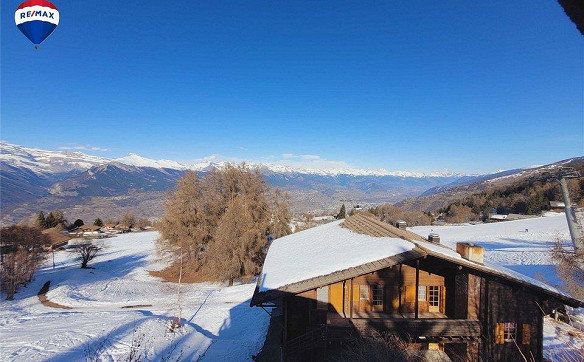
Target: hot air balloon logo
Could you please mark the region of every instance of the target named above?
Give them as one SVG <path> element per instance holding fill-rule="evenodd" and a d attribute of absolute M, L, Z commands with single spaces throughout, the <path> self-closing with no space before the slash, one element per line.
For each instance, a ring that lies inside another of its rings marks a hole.
<path fill-rule="evenodd" d="M 16 10 L 15 15 L 15 23 L 22 33 L 34 44 L 36 48 L 54 31 L 59 23 L 59 13 L 55 5 L 48 1 L 44 0 L 30 0 L 20 4 Z"/>

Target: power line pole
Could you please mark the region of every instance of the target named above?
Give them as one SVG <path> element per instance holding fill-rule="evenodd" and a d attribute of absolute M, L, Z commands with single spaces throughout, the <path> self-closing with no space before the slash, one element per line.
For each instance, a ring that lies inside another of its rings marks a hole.
<path fill-rule="evenodd" d="M 572 178 L 577 178 L 580 176 L 578 172 L 568 168 L 561 173 L 559 180 L 562 192 L 564 202 L 565 212 L 568 224 L 570 235 L 573 243 L 574 249 L 577 254 L 584 253 L 584 235 L 583 228 L 576 216 L 576 210 L 571 204 L 567 179 Z"/>

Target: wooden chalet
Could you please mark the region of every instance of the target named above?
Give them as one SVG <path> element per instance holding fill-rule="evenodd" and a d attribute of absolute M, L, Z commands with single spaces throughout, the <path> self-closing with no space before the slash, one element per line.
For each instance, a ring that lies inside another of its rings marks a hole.
<path fill-rule="evenodd" d="M 435 235 L 428 240 L 414 233 L 391 226 L 367 214 L 357 214 L 342 221 L 337 221 L 274 240 L 271 245 L 255 292 L 251 302 L 252 306 L 273 307 L 280 312 L 277 322 L 283 327 L 280 345 L 282 359 L 319 360 L 346 342 L 371 330 L 385 331 L 399 337 L 415 350 L 437 352 L 433 360 L 476 361 L 519 361 L 524 359 L 539 361 L 543 359 L 543 317 L 565 306 L 584 307 L 584 303 L 540 282 L 507 269 L 483 263 L 483 247 L 460 242 L 455 251 L 443 245 Z M 329 349 L 324 356 L 313 353 Z"/>

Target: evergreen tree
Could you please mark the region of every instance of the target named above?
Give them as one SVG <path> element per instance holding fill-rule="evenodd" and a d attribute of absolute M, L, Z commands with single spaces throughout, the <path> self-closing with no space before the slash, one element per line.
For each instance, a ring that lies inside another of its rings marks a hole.
<path fill-rule="evenodd" d="M 103 225 L 103 221 L 99 218 L 97 218 L 95 219 L 93 224 L 96 226 L 102 227 Z"/>
<path fill-rule="evenodd" d="M 38 211 L 36 218 L 35 223 L 38 228 L 42 229 L 46 228 L 46 221 L 44 213 L 41 210 L 39 213 Z"/>
<path fill-rule="evenodd" d="M 68 223 L 64 216 L 63 212 L 59 210 L 56 210 L 49 212 L 45 220 L 46 220 L 45 227 L 48 228 L 52 228 L 60 225 L 64 227 L 66 227 Z"/>
<path fill-rule="evenodd" d="M 336 219 L 345 219 L 346 217 L 346 209 L 345 204 L 342 204 L 341 208 L 338 214 L 336 215 Z"/>

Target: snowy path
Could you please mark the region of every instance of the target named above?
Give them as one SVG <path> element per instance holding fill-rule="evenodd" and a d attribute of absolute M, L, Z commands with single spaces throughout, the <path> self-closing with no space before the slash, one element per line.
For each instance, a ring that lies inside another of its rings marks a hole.
<path fill-rule="evenodd" d="M 255 285 L 251 284 L 229 287 L 212 284 L 183 284 L 182 289 L 184 305 L 182 311 L 184 327 L 173 334 L 169 329 L 172 319 L 179 314 L 176 305 L 177 284 L 164 282 L 149 275 L 147 271 L 162 267 L 154 255 L 154 243 L 158 234 L 153 232 L 124 235 L 108 240 L 109 247 L 92 264 L 94 269 L 80 269 L 74 255 L 64 252 L 55 253 L 56 266 L 53 270 L 50 263 L 36 275 L 35 280 L 18 293 L 14 302 L 2 301 L 0 305 L 0 332 L 2 336 L 0 355 L 1 361 L 26 360 L 40 360 L 63 361 L 95 359 L 106 361 L 126 360 L 133 349 L 145 353 L 148 360 L 172 359 L 189 360 L 247 360 L 261 348 L 269 320 L 265 312 L 260 309 L 248 307 Z M 40 304 L 37 294 L 45 282 L 51 280 L 46 297 L 52 302 L 71 307 L 71 309 L 57 309 Z"/>

